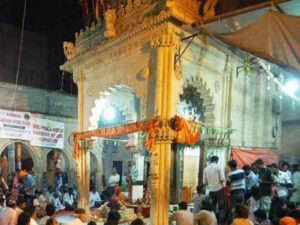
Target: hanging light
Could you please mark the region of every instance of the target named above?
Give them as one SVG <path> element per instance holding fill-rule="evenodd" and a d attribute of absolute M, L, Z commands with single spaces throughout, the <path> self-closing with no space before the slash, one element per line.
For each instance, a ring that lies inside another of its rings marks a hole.
<path fill-rule="evenodd" d="M 116 111 L 115 113 L 115 108 L 111 106 L 108 106 L 106 109 L 105 107 L 104 114 L 103 113 L 105 120 L 109 120 L 109 121 L 114 119 L 115 117 Z"/>
<path fill-rule="evenodd" d="M 298 89 L 298 83 L 296 79 L 294 79 L 289 81 L 285 84 L 285 86 L 284 87 L 286 92 L 290 94 L 295 94 L 295 93 Z"/>

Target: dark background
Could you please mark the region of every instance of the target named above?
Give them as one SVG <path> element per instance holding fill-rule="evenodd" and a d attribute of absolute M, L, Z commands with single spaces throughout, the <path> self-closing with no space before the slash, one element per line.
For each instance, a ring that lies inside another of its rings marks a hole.
<path fill-rule="evenodd" d="M 46 35 L 47 39 L 48 55 L 48 61 L 47 65 L 48 73 L 48 84 L 35 86 L 39 88 L 43 88 L 51 90 L 59 90 L 61 86 L 62 73 L 59 69 L 59 65 L 63 64 L 65 60 L 62 45 L 63 41 L 70 41 L 74 42 L 74 36 L 75 32 L 80 30 L 83 26 L 82 11 L 80 6 L 77 2 L 77 0 L 27 0 L 27 4 L 25 24 L 25 29 L 34 32 Z M 0 23 L 12 25 L 21 28 L 24 3 L 24 0 L 0 0 Z M 71 74 L 65 74 L 63 89 L 65 92 L 70 93 L 76 94 L 77 90 L 76 85 L 71 83 Z M 20 71 L 20 81 L 22 74 L 20 69 Z"/>
<path fill-rule="evenodd" d="M 27 5 L 25 25 L 25 29 L 31 31 L 45 35 L 47 39 L 47 56 L 48 60 L 47 65 L 47 73 L 32 76 L 32 79 L 39 79 L 39 76 L 47 76 L 47 79 L 42 79 L 38 82 L 33 83 L 28 82 L 28 74 L 26 79 L 22 78 L 22 70 L 20 70 L 20 74 L 19 83 L 21 84 L 33 86 L 39 88 L 43 88 L 51 90 L 59 90 L 61 87 L 62 75 L 62 71 L 59 70 L 59 65 L 63 64 L 65 60 L 62 47 L 63 41 L 70 41 L 74 42 L 74 33 L 79 31 L 84 25 L 81 6 L 78 4 L 78 0 L 27 0 Z M 24 0 L 0 0 L 0 23 L 9 24 L 21 28 L 24 3 Z M 254 4 L 265 2 L 265 0 L 219 0 L 216 10 L 217 14 L 221 14 Z M 76 94 L 77 90 L 76 85 L 72 83 L 72 74 L 65 73 L 63 81 L 63 90 L 68 93 Z M 16 69 L 10 73 L 10 80 L 0 80 L 3 81 L 14 83 L 16 73 Z M 17 57 L 16 53 L 13 57 Z"/>

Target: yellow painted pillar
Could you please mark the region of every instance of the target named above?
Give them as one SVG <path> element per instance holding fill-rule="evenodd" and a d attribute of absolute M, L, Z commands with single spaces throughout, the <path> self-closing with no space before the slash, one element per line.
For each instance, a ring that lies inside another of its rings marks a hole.
<path fill-rule="evenodd" d="M 176 81 L 174 68 L 175 50 L 178 46 L 180 42 L 178 37 L 172 29 L 168 29 L 168 31 L 158 39 L 151 42 L 151 46 L 156 52 L 156 110 L 156 115 L 161 117 L 162 125 L 159 131 L 155 142 L 155 146 L 151 154 L 151 168 L 152 190 L 152 207 L 151 212 L 152 224 L 157 225 L 168 224 L 169 212 L 169 201 L 170 197 L 169 190 L 170 187 L 171 145 L 173 138 L 173 132 L 170 126 L 170 120 L 176 111 L 176 104 L 174 104 L 176 96 L 179 98 L 179 89 L 174 88 Z"/>
<path fill-rule="evenodd" d="M 90 145 L 90 140 L 80 141 L 79 145 L 77 163 L 77 173 L 78 195 L 78 208 L 84 208 L 88 217 L 90 216 L 89 202 L 90 182 L 90 157 L 89 153 Z M 79 83 L 78 87 L 79 91 L 78 93 L 79 97 L 78 108 L 79 116 L 78 114 L 79 130 L 80 132 L 84 131 L 84 87 L 85 75 L 82 70 L 79 75 Z"/>

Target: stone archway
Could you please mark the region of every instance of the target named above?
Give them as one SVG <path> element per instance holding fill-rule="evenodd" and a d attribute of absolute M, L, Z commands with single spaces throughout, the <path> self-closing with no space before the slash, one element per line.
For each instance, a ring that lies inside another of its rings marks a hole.
<path fill-rule="evenodd" d="M 201 158 L 205 151 L 205 146 L 201 145 L 193 149 L 188 147 L 178 150 L 177 154 L 176 167 L 176 181 L 172 182 L 176 185 L 177 200 L 181 198 L 181 191 L 183 186 L 186 185 L 191 186 L 193 192 L 199 182 L 199 173 L 202 169 L 203 162 L 201 162 Z M 180 112 L 180 105 L 184 104 L 191 107 L 194 113 L 198 110 L 198 114 L 200 110 L 196 109 L 194 105 L 190 105 L 195 101 L 195 98 L 193 102 L 186 102 L 186 100 L 178 104 L 179 111 L 179 115 L 184 117 L 190 120 L 194 120 L 208 124 L 213 125 L 215 124 L 215 116 L 214 112 L 215 106 L 213 103 L 213 98 L 207 85 L 202 79 L 196 76 L 186 80 L 185 79 L 183 91 L 187 91 L 193 91 L 192 95 L 196 95 L 198 103 L 201 100 L 201 107 L 204 109 L 200 112 L 203 115 L 197 116 L 197 120 L 194 116 L 189 117 Z M 183 92 L 182 95 L 185 93 Z"/>
<path fill-rule="evenodd" d="M 104 190 L 103 189 L 102 179 L 103 171 L 102 166 L 103 168 L 102 158 L 98 155 L 100 155 L 99 152 L 96 152 L 97 148 L 97 142 L 96 145 L 96 150 L 94 146 L 94 148 L 90 153 L 90 172 L 94 174 L 95 182 L 95 187 L 96 189 L 99 193 Z"/>
<path fill-rule="evenodd" d="M 54 186 L 55 184 L 55 173 L 57 170 L 61 170 L 67 178 L 65 178 L 68 184 L 70 184 L 70 182 L 73 178 L 72 179 L 71 168 L 71 161 L 69 156 L 63 150 L 59 149 L 50 149 L 46 152 L 45 157 L 44 172 L 48 173 L 47 174 L 48 181 L 48 185 Z"/>
<path fill-rule="evenodd" d="M 125 120 L 124 123 L 130 123 L 134 122 L 138 120 L 142 120 L 146 118 L 146 105 L 143 101 L 144 97 L 138 96 L 135 91 L 131 88 L 124 85 L 114 85 L 105 91 L 100 93 L 98 98 L 95 101 L 95 105 L 92 109 L 92 114 L 89 120 L 89 130 L 98 129 L 98 124 L 100 116 L 104 109 L 107 102 L 111 105 L 116 107 L 120 110 L 121 114 L 125 116 Z M 125 91 L 131 92 L 130 94 L 139 100 L 138 106 L 126 103 L 127 102 L 117 98 L 118 97 L 113 97 L 113 93 L 123 90 L 127 90 Z M 127 136 L 129 137 L 129 142 L 133 145 L 137 146 L 138 142 L 138 134 L 131 134 Z"/>
<path fill-rule="evenodd" d="M 124 85 L 114 85 L 105 92 L 100 92 L 99 97 L 95 100 L 95 104 L 91 111 L 92 111 L 91 116 L 89 119 L 89 130 L 98 129 L 100 117 L 104 110 L 105 106 L 109 103 L 109 106 L 113 106 L 117 108 L 124 118 L 123 124 L 130 123 L 138 121 L 146 118 L 145 102 L 143 105 L 142 102 L 142 98 L 138 96 L 134 90 Z M 123 172 L 127 171 L 126 166 L 131 159 L 132 155 L 128 156 L 128 152 L 119 152 L 116 154 L 111 155 L 112 161 L 108 163 L 103 157 L 107 157 L 108 153 L 103 152 L 103 141 L 100 139 L 96 139 L 98 140 L 94 143 L 94 147 L 91 151 L 91 156 L 90 158 L 94 157 L 98 163 L 98 167 L 96 171 L 96 188 L 101 191 L 102 187 L 102 176 L 105 172 L 105 177 L 107 182 L 111 171 L 107 169 L 111 167 L 115 161 L 122 161 Z M 132 146 L 136 146 L 134 152 L 140 152 L 142 148 L 138 145 L 139 135 L 138 133 L 128 134 L 129 142 Z M 120 155 L 124 153 L 129 157 L 127 161 L 121 158 L 120 159 Z M 128 94 L 129 96 L 126 101 L 126 97 L 123 98 L 117 94 L 118 92 L 124 95 Z M 128 102 L 128 98 L 130 101 Z"/>
<path fill-rule="evenodd" d="M 215 108 L 215 104 L 213 104 L 213 98 L 210 92 L 210 90 L 207 86 L 207 85 L 203 80 L 203 79 L 197 76 L 193 77 L 190 77 L 192 78 L 185 80 L 184 85 L 184 87 L 192 86 L 192 87 L 196 88 L 198 93 L 200 93 L 200 95 L 203 100 L 203 105 L 205 109 L 204 114 L 204 119 L 202 122 L 213 125 L 215 124 L 215 116 L 214 112 Z"/>
<path fill-rule="evenodd" d="M 25 147 L 29 154 L 32 159 L 33 163 L 33 172 L 37 172 L 39 170 L 40 166 L 38 162 L 37 155 L 34 150 L 32 146 L 29 145 L 26 141 L 18 140 L 8 140 L 2 143 L 1 142 L 0 149 L 0 156 L 4 150 L 9 146 L 13 144 L 15 144 L 19 143 Z"/>
<path fill-rule="evenodd" d="M 0 147 L 1 165 L 2 175 L 6 181 L 9 172 L 15 172 L 16 169 L 25 169 L 29 171 L 32 171 L 37 177 L 40 166 L 39 168 L 38 160 L 33 148 L 27 143 L 25 141 L 9 140 L 5 140 L 4 138 L 4 142 L 1 142 Z"/>

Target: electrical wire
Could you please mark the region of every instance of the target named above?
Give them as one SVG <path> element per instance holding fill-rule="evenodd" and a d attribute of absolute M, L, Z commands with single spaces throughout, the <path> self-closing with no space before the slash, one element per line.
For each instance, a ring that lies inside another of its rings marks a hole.
<path fill-rule="evenodd" d="M 20 42 L 19 50 L 18 61 L 17 67 L 16 78 L 14 90 L 14 93 L 13 93 L 10 105 L 12 107 L 14 103 L 16 93 L 18 84 L 19 73 L 20 69 L 21 59 L 23 43 L 24 31 L 25 22 L 26 12 L 27 4 L 27 0 L 24 0 L 24 5 L 22 21 L 21 35 Z"/>

